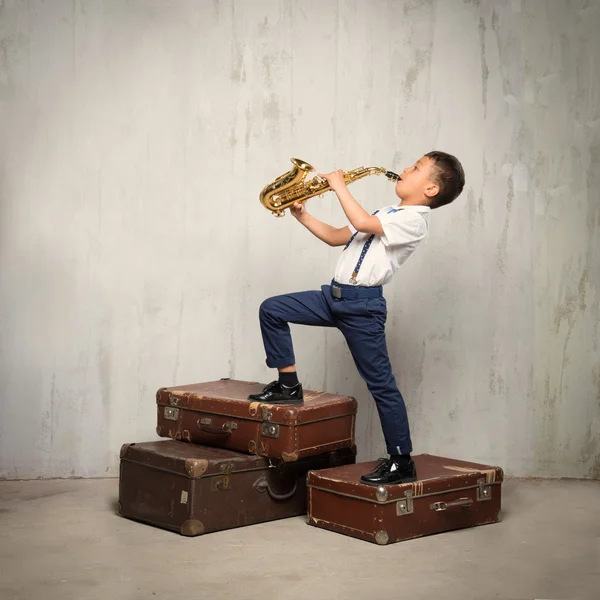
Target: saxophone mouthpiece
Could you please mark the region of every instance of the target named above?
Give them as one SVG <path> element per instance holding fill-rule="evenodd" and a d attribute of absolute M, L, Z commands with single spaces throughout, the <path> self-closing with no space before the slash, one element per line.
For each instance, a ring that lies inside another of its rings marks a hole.
<path fill-rule="evenodd" d="M 389 179 L 393 181 L 398 181 L 400 178 L 401 177 L 397 174 L 391 171 L 386 171 L 385 176 Z"/>

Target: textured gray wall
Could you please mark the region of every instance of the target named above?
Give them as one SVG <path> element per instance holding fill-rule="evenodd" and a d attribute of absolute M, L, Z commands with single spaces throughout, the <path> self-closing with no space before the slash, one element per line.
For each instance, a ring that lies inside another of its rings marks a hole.
<path fill-rule="evenodd" d="M 317 287 L 329 280 L 339 252 L 320 243 L 289 216 L 277 221 L 257 202 L 260 189 L 290 167 L 289 156 L 297 156 L 324 170 L 377 164 L 397 171 L 434 147 L 459 155 L 469 178 L 461 199 L 432 214 L 430 236 L 388 286 L 388 341 L 394 368 L 409 408 L 416 452 L 437 453 L 502 465 L 512 475 L 600 477 L 600 367 L 598 343 L 600 251 L 600 3 L 580 0 L 229 1 L 0 1 L 0 476 L 11 478 L 115 475 L 121 443 L 155 439 L 154 392 L 158 387 L 226 377 L 268 381 L 257 318 L 258 305 L 268 295 Z M 293 327 L 300 374 L 306 386 L 355 395 L 361 404 L 357 432 L 361 459 L 380 456 L 384 448 L 375 409 L 338 331 Z M 353 185 L 352 192 L 368 210 L 395 200 L 390 183 L 374 176 Z M 316 216 L 338 225 L 346 223 L 332 193 L 307 205 Z"/>

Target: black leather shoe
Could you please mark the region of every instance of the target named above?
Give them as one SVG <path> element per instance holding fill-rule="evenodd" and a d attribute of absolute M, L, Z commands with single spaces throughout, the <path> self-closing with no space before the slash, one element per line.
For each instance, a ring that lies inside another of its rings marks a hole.
<path fill-rule="evenodd" d="M 273 404 L 303 404 L 303 398 L 302 385 L 299 383 L 292 387 L 288 387 L 282 384 L 278 381 L 273 381 L 265 387 L 261 393 L 256 394 L 252 394 L 247 397 L 251 400 Z"/>
<path fill-rule="evenodd" d="M 405 466 L 401 467 L 394 459 L 389 458 L 382 461 L 373 472 L 361 476 L 361 482 L 370 485 L 390 485 L 417 481 L 417 475 L 415 466 L 412 460 Z"/>

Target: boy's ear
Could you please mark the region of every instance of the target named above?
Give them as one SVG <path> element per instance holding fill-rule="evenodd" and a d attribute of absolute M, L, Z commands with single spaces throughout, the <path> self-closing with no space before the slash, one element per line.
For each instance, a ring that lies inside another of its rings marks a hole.
<path fill-rule="evenodd" d="M 429 183 L 425 189 L 425 195 L 430 198 L 431 198 L 435 196 L 439 193 L 439 186 L 433 183 Z"/>

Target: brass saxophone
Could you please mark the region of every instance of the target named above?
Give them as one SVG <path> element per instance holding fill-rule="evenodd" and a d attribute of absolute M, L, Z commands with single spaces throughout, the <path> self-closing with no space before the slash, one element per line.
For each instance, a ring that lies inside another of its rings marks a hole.
<path fill-rule="evenodd" d="M 260 202 L 277 217 L 284 217 L 284 211 L 296 202 L 303 203 L 315 196 L 320 196 L 331 189 L 326 179 L 316 176 L 308 181 L 304 181 L 308 173 L 315 170 L 313 166 L 297 158 L 291 158 L 293 168 L 276 179 L 271 183 L 264 187 L 260 194 Z M 353 170 L 343 172 L 344 180 L 347 185 L 366 176 L 383 174 L 391 181 L 399 180 L 399 175 L 380 167 L 360 167 Z"/>

